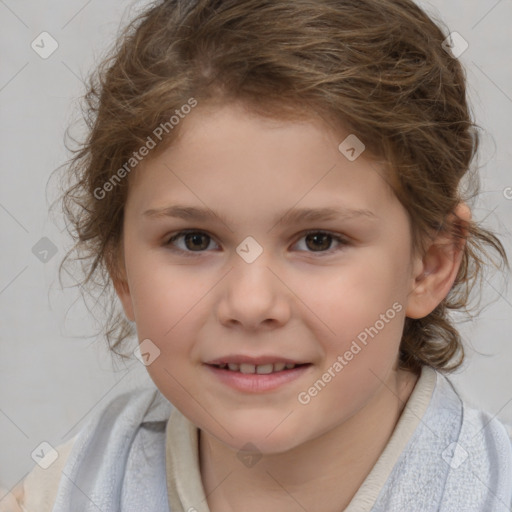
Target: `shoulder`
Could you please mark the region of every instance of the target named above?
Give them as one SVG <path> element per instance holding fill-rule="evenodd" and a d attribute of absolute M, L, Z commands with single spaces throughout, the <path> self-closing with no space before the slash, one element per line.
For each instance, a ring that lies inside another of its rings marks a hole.
<path fill-rule="evenodd" d="M 23 512 L 27 511 L 50 512 L 53 508 L 62 480 L 64 468 L 66 474 L 79 466 L 83 462 L 86 455 L 92 452 L 99 453 L 104 449 L 105 435 L 115 435 L 120 442 L 146 424 L 154 422 L 166 422 L 169 417 L 172 407 L 157 388 L 143 388 L 119 394 L 99 407 L 82 428 L 73 438 L 55 448 L 59 457 L 45 470 L 36 464 L 28 475 L 13 489 L 9 491 L 0 488 L 0 512 Z"/>
<path fill-rule="evenodd" d="M 449 378 L 440 375 L 437 382 L 440 386 L 439 417 L 447 418 L 446 411 L 458 411 L 454 416 L 452 436 L 444 441 L 446 445 L 441 455 L 448 467 L 448 475 L 445 483 L 446 503 L 455 506 L 466 504 L 470 509 L 471 503 L 481 503 L 479 510 L 494 510 L 503 504 L 510 508 L 512 501 L 512 428 L 493 414 L 479 407 L 468 399 L 463 398 Z"/>
<path fill-rule="evenodd" d="M 439 403 L 439 409 L 447 410 L 456 408 L 460 410 L 461 415 L 460 422 L 460 431 L 459 438 L 461 442 L 465 442 L 471 445 L 476 445 L 484 441 L 489 449 L 493 445 L 503 444 L 505 446 L 512 445 L 512 426 L 499 419 L 496 414 L 492 414 L 488 411 L 480 407 L 468 398 L 463 397 L 458 388 L 448 376 L 438 373 L 437 384 L 439 388 L 441 400 Z M 512 458 L 512 451 L 510 455 Z"/>
<path fill-rule="evenodd" d="M 473 404 L 462 399 L 463 417 L 459 440 L 460 445 L 468 447 L 468 454 L 470 453 L 474 461 L 480 464 L 488 464 L 489 468 L 493 467 L 498 471 L 504 472 L 505 470 L 509 473 L 512 466 L 512 427 L 508 424 L 498 418 L 496 414 L 492 414 L 486 410 L 479 408 Z M 509 482 L 512 489 L 512 474 Z"/>
<path fill-rule="evenodd" d="M 0 512 L 18 512 L 35 511 L 42 512 L 51 511 L 53 507 L 64 467 L 75 442 L 79 434 L 55 448 L 58 456 L 54 463 L 45 469 L 36 464 L 24 479 L 10 491 L 0 489 Z"/>

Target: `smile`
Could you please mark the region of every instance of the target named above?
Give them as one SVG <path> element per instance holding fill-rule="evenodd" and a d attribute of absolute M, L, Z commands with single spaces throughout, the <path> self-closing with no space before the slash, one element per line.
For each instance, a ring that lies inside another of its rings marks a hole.
<path fill-rule="evenodd" d="M 240 392 L 251 393 L 255 393 L 272 392 L 311 372 L 313 365 L 310 363 L 288 363 L 282 362 L 258 364 L 226 362 L 210 363 L 204 365 L 214 377 L 216 381 Z"/>
<path fill-rule="evenodd" d="M 275 362 L 277 363 L 272 363 L 256 365 L 247 363 L 238 364 L 236 363 L 226 363 L 215 365 L 217 368 L 224 369 L 235 372 L 239 372 L 245 374 L 269 374 L 291 369 L 295 368 L 297 366 L 301 366 L 291 363 Z"/>

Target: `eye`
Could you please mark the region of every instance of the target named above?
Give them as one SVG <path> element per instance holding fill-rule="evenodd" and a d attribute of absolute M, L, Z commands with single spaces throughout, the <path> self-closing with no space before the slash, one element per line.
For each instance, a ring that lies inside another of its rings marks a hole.
<path fill-rule="evenodd" d="M 201 252 L 209 246 L 208 242 L 204 242 L 205 239 L 211 240 L 211 237 L 207 233 L 200 231 L 187 230 L 176 233 L 163 245 L 167 246 L 171 246 L 173 242 L 182 238 L 185 245 L 185 249 L 181 249 L 171 248 L 171 251 L 184 253 L 188 256 L 192 254 L 187 254 L 185 253 L 195 252 Z"/>
<path fill-rule="evenodd" d="M 304 238 L 306 243 L 306 247 L 313 248 L 313 252 L 327 253 L 335 252 L 341 249 L 340 247 L 334 250 L 330 249 L 332 240 L 336 241 L 339 245 L 344 246 L 349 245 L 349 241 L 345 238 L 339 235 L 325 231 L 309 231 L 304 233 L 302 238 Z"/>
<path fill-rule="evenodd" d="M 184 230 L 175 234 L 163 244 L 174 252 L 180 253 L 186 256 L 192 256 L 196 253 L 204 252 L 210 245 L 212 237 L 203 231 L 195 230 Z M 301 240 L 305 239 L 307 249 L 311 249 L 309 252 L 321 253 L 321 255 L 338 251 L 341 247 L 349 245 L 349 241 L 345 237 L 325 231 L 311 230 L 302 234 Z M 183 243 L 182 247 L 176 248 L 173 243 L 183 238 Z M 336 249 L 332 250 L 331 247 L 333 240 L 341 246 Z"/>

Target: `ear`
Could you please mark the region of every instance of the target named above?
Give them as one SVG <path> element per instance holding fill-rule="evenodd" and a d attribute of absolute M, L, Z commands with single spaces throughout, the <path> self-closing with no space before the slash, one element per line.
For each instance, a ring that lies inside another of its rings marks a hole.
<path fill-rule="evenodd" d="M 124 250 L 123 237 L 121 237 L 119 248 L 113 249 L 107 260 L 107 268 L 117 295 L 121 302 L 126 316 L 131 322 L 135 322 L 135 318 L 130 290 L 126 270 L 124 258 Z"/>
<path fill-rule="evenodd" d="M 447 221 L 459 225 L 464 239 L 455 239 L 446 232 L 441 232 L 431 243 L 423 256 L 418 256 L 414 264 L 413 280 L 409 294 L 406 309 L 406 316 L 413 319 L 424 318 L 436 308 L 448 294 L 452 287 L 455 280 L 461 263 L 467 235 L 467 230 L 463 225 L 471 220 L 471 211 L 465 203 L 460 202 Z"/>

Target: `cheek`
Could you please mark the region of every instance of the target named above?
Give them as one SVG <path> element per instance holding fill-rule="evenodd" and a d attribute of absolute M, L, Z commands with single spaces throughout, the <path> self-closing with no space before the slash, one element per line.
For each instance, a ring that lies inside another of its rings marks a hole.
<path fill-rule="evenodd" d="M 318 338 L 322 340 L 330 363 L 339 355 L 347 354 L 347 359 L 359 361 L 359 365 L 374 366 L 380 359 L 387 360 L 396 354 L 402 334 L 404 314 L 404 288 L 397 277 L 399 265 L 387 254 L 368 251 L 367 255 L 362 253 L 354 264 L 339 268 L 326 279 L 319 276 L 308 278 L 308 286 L 303 285 L 300 294 L 316 318 L 315 322 L 318 327 Z"/>
<path fill-rule="evenodd" d="M 210 278 L 193 275 L 192 267 L 181 268 L 178 266 L 152 265 L 152 272 L 142 273 L 134 290 L 138 336 L 140 340 L 149 339 L 155 344 L 160 352 L 160 357 L 147 369 L 152 378 L 164 382 L 166 387 L 177 385 L 169 374 L 177 377 L 180 382 L 188 380 L 190 375 L 189 361 L 198 359 L 196 340 L 213 307 L 210 293 L 218 280 L 215 275 Z"/>
<path fill-rule="evenodd" d="M 389 255 L 383 254 L 378 255 L 378 250 L 369 249 L 366 253 L 361 252 L 347 263 L 326 269 L 324 273 L 310 273 L 302 284 L 297 284 L 300 294 L 315 313 L 326 316 L 332 323 L 348 322 L 352 324 L 371 319 L 377 320 L 380 313 L 384 313 L 396 300 L 400 301 L 403 294 L 403 284 L 404 280 L 400 278 L 400 266 Z"/>
<path fill-rule="evenodd" d="M 168 338 L 187 315 L 195 314 L 195 305 L 209 292 L 208 279 L 199 279 L 192 274 L 191 267 L 174 265 L 166 265 L 161 262 L 152 261 L 137 265 L 134 269 L 131 288 L 132 298 L 137 319 L 137 326 L 143 336 L 150 337 L 149 334 L 162 339 Z"/>
<path fill-rule="evenodd" d="M 156 386 L 179 408 L 190 409 L 191 393 L 194 394 L 196 369 L 189 362 L 193 358 L 194 342 L 197 332 L 200 328 L 200 319 L 205 313 L 206 301 L 201 300 L 212 286 L 207 286 L 206 280 L 191 279 L 189 272 L 174 268 L 158 268 L 154 266 L 152 272 L 142 275 L 135 290 L 137 317 L 137 329 L 139 340 L 149 339 L 156 345 L 159 355 L 146 369 Z"/>

